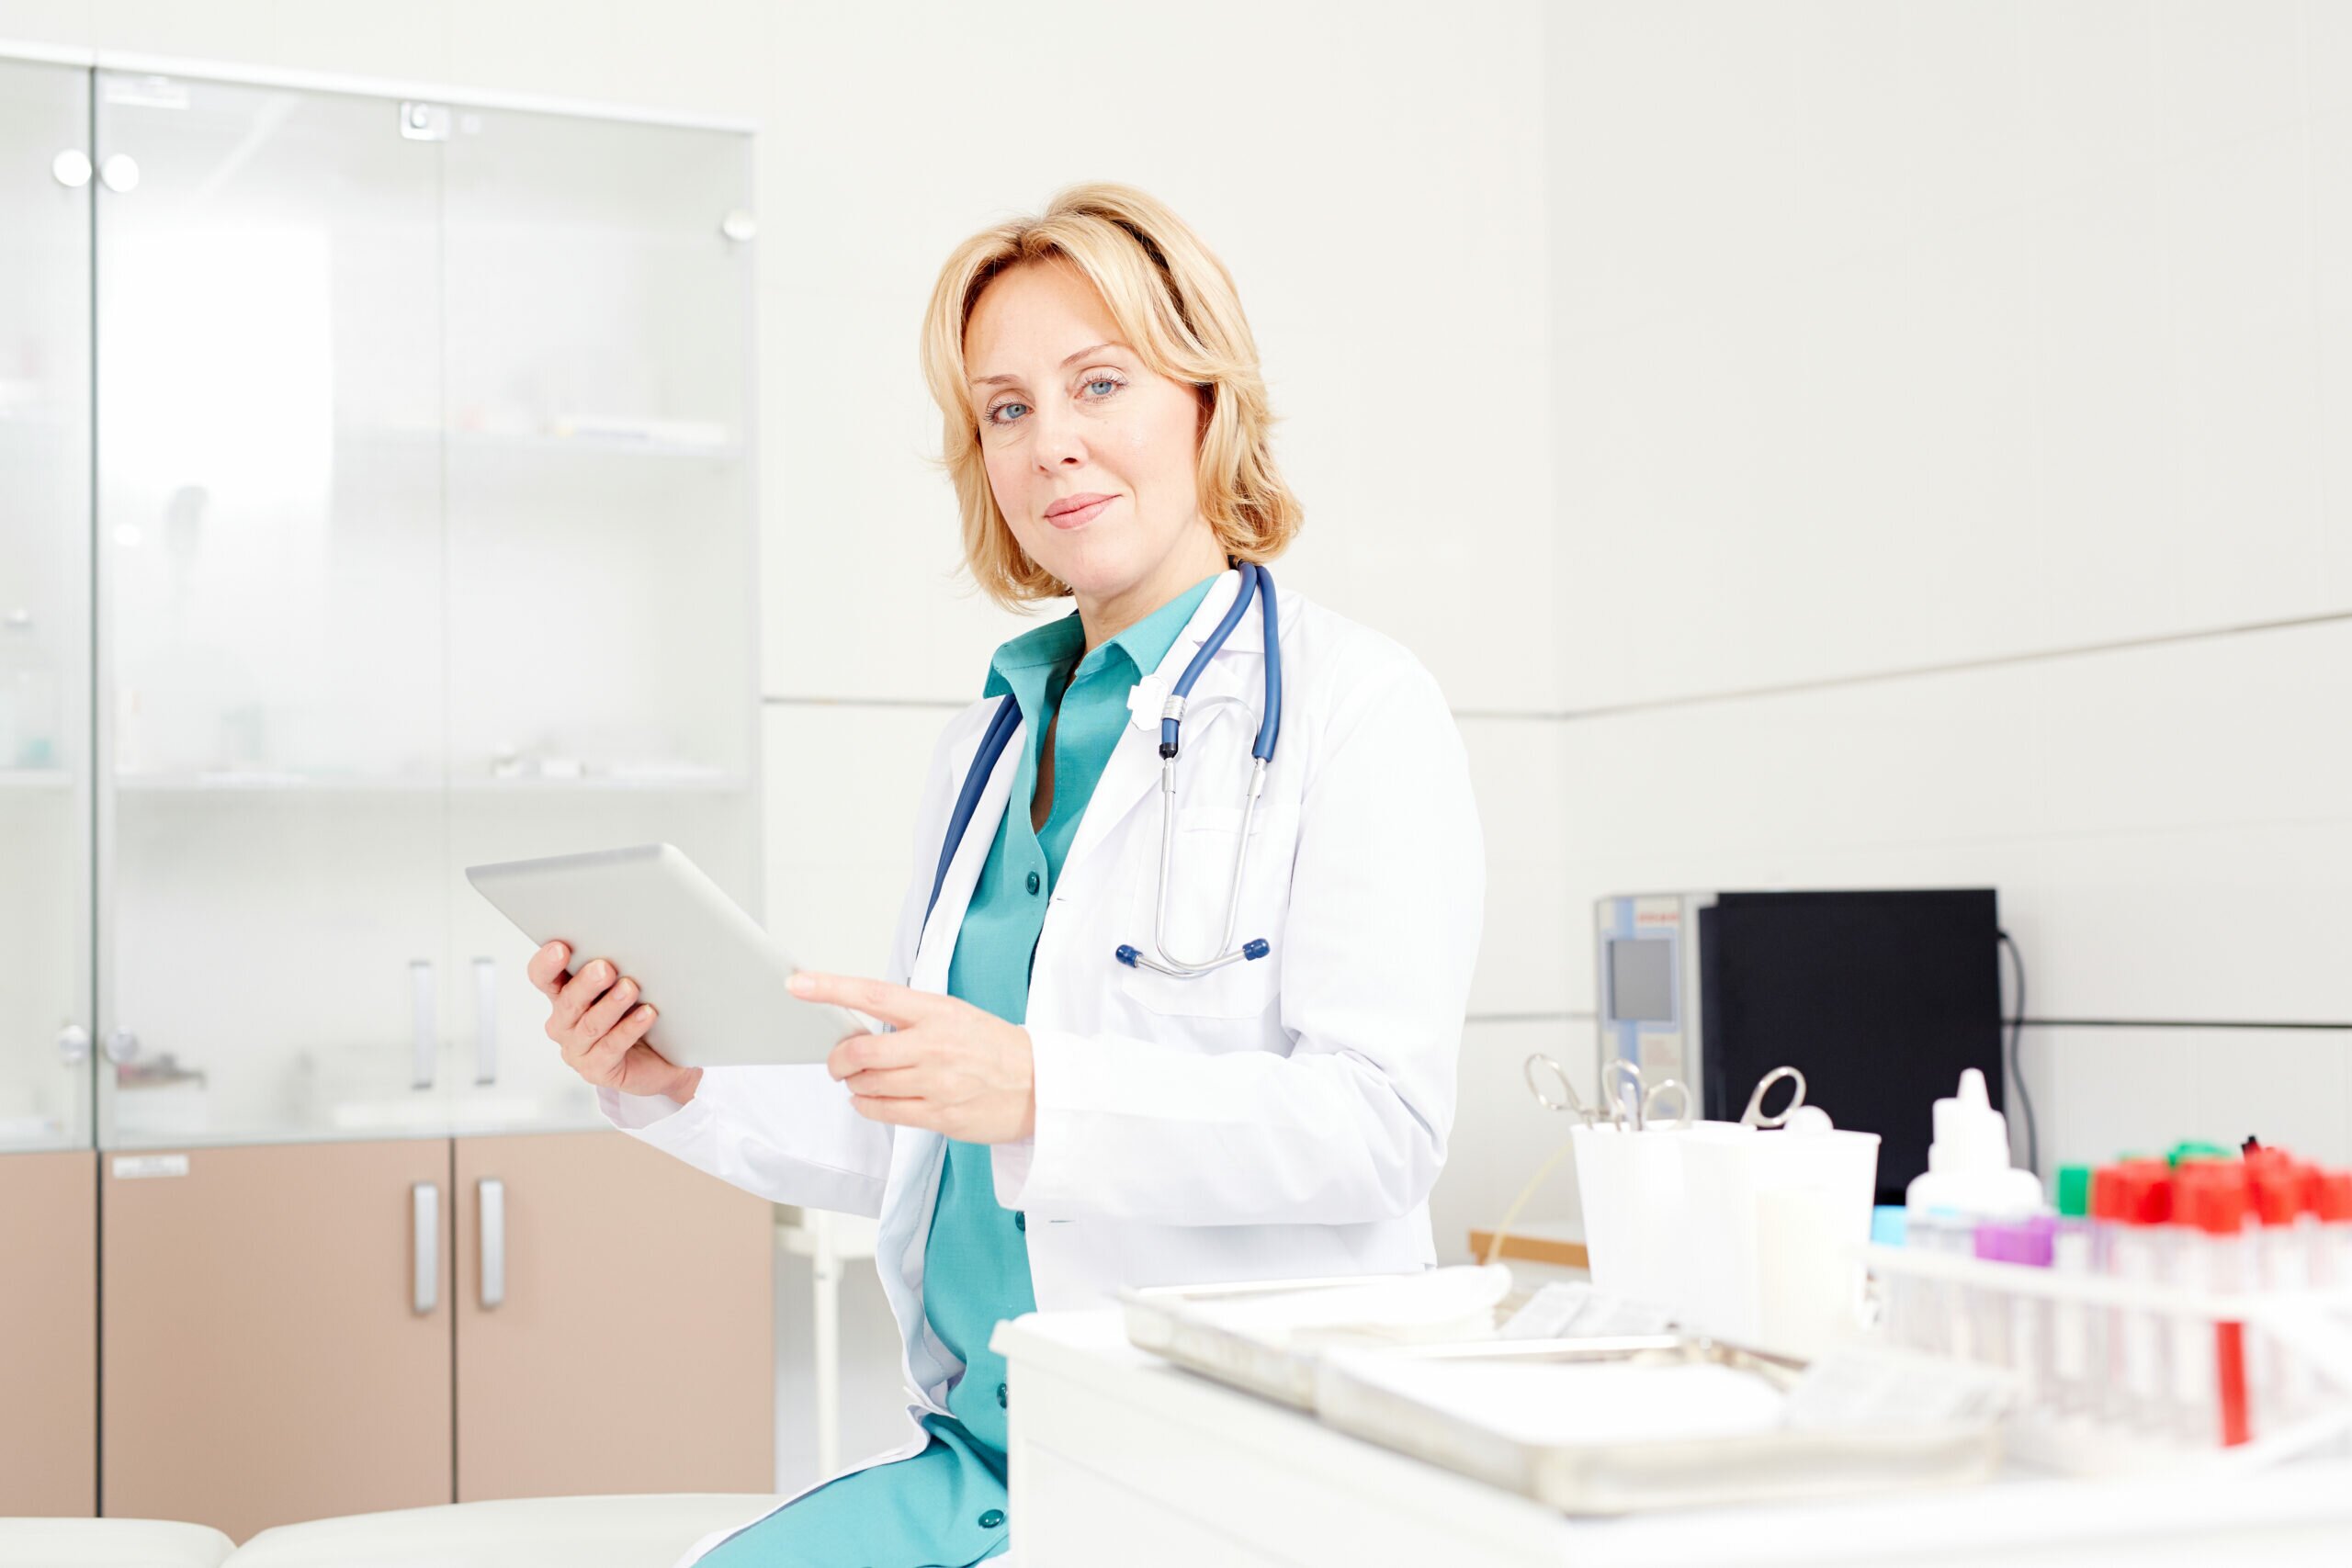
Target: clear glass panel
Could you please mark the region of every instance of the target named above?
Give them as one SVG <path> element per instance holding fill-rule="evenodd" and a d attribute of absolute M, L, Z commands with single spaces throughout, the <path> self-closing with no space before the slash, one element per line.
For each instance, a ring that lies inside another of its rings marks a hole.
<path fill-rule="evenodd" d="M 464 864 L 665 840 L 677 845 L 755 914 L 759 911 L 756 613 L 751 446 L 753 270 L 750 141 L 741 135 L 510 111 L 458 109 L 447 150 L 447 560 L 450 680 L 451 964 L 469 976 L 448 1022 L 463 1059 L 456 1111 L 460 1128 L 601 1124 L 591 1096 L 546 1038 L 547 1002 L 522 973 L 532 946 L 462 879 Z"/>
<path fill-rule="evenodd" d="M 92 1010 L 89 680 L 90 434 L 89 72 L 66 66 L 0 61 L 0 1150 L 89 1146 Z"/>
<path fill-rule="evenodd" d="M 96 74 L 102 188 L 97 195 L 100 731 L 107 785 L 98 806 L 103 1045 L 121 1040 L 131 1059 L 101 1073 L 100 1137 L 107 1145 L 439 1132 L 447 1121 L 438 1015 L 453 981 L 446 967 L 439 245 L 440 142 L 406 137 L 397 102 L 102 71 Z"/>

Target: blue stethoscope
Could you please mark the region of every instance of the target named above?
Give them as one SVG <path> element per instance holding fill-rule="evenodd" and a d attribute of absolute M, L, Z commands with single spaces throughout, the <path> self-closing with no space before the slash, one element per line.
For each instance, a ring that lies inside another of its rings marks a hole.
<path fill-rule="evenodd" d="M 1263 937 L 1233 945 L 1252 818 L 1275 747 L 1279 728 L 1282 689 L 1275 589 L 1270 572 L 1255 562 L 1240 562 L 1241 584 L 1232 605 L 1180 676 L 1162 706 L 1160 740 L 1162 822 L 1154 937 L 1157 960 L 1124 943 L 1113 954 L 1119 963 L 1182 978 L 1197 977 L 1237 962 L 1264 958 L 1271 947 Z M 1196 962 L 1177 958 L 1168 952 L 1165 931 L 1173 844 L 1173 814 L 1182 716 L 1193 683 L 1246 613 L 1254 592 L 1260 601 L 1263 623 L 1265 684 L 1261 721 L 1252 750 L 1253 765 L 1228 894 L 1224 930 L 1217 955 Z M 991 718 L 954 807 L 937 866 L 926 921 L 993 770 L 1019 724 L 1016 698 L 1007 694 Z"/>

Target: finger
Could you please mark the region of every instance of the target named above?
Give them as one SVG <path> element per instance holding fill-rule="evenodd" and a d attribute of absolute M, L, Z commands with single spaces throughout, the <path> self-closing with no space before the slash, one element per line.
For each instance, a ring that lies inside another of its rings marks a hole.
<path fill-rule="evenodd" d="M 862 1070 L 903 1067 L 918 1060 L 927 1041 L 912 1031 L 876 1034 L 854 1034 L 843 1037 L 827 1055 L 828 1073 L 839 1080 Z"/>
<path fill-rule="evenodd" d="M 617 967 L 608 960 L 600 958 L 583 964 L 578 974 L 563 986 L 556 999 L 558 1010 L 567 1024 L 576 1023 L 579 1018 L 618 976 Z"/>
<path fill-rule="evenodd" d="M 856 1072 L 841 1080 L 854 1096 L 892 1099 L 924 1099 L 931 1085 L 932 1073 L 920 1066 Z"/>
<path fill-rule="evenodd" d="M 936 1131 L 936 1108 L 924 1100 L 856 1096 L 853 1098 L 853 1107 L 858 1114 L 870 1120 L 889 1124 L 921 1127 Z"/>
<path fill-rule="evenodd" d="M 585 1054 L 590 1066 L 607 1077 L 616 1075 L 624 1058 L 631 1047 L 638 1044 L 655 1020 L 656 1010 L 648 1004 L 638 1008 L 600 1036 Z"/>
<path fill-rule="evenodd" d="M 787 984 L 793 994 L 805 999 L 832 1003 L 867 1012 L 891 1024 L 905 1027 L 934 1015 L 949 998 L 875 979 L 801 970 L 789 976 Z"/>
<path fill-rule="evenodd" d="M 551 998 L 558 995 L 560 988 L 558 983 L 571 954 L 569 944 L 558 940 L 548 942 L 537 949 L 526 965 L 526 976 L 536 988 Z"/>
<path fill-rule="evenodd" d="M 643 1000 L 640 988 L 634 978 L 624 976 L 610 987 L 583 1015 L 579 1023 L 579 1031 L 593 1042 L 609 1031 L 633 1007 Z"/>

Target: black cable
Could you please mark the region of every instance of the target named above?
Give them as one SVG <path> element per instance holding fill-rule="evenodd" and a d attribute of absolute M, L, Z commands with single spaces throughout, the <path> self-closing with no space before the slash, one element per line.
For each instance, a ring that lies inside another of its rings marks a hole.
<path fill-rule="evenodd" d="M 2020 949 L 2008 933 L 1996 928 L 1997 942 L 2009 952 L 2017 976 L 2016 1007 L 2010 1026 L 2007 1059 L 2009 1072 L 2025 1121 L 2028 1157 L 2027 1168 L 2039 1177 L 2038 1130 L 2030 1091 L 2019 1063 L 2019 1041 L 2026 1014 L 2026 974 Z"/>

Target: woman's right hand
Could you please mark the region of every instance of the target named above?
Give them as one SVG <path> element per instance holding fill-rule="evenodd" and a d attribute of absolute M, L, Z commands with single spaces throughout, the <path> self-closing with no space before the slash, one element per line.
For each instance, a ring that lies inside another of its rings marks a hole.
<path fill-rule="evenodd" d="M 588 1083 L 636 1095 L 665 1095 L 683 1104 L 694 1098 L 702 1070 L 674 1065 L 641 1040 L 655 1020 L 656 1009 L 639 1002 L 637 982 L 618 975 L 617 965 L 600 958 L 582 965 L 578 975 L 566 978 L 569 945 L 557 940 L 540 947 L 526 967 L 532 984 L 552 1001 L 546 1034 L 560 1046 L 563 1061 Z"/>

